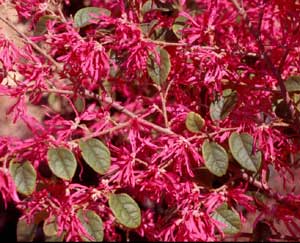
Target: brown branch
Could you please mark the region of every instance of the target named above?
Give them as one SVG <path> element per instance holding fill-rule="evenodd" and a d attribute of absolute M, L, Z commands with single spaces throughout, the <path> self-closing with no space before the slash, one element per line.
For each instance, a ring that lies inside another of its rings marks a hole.
<path fill-rule="evenodd" d="M 148 127 L 150 127 L 159 132 L 170 135 L 179 136 L 168 128 L 164 128 L 160 126 L 146 120 L 140 117 L 139 117 L 134 113 L 130 111 L 123 106 L 118 103 L 113 101 L 112 98 L 107 96 L 103 100 L 106 104 L 110 104 L 112 107 L 121 112 L 134 119 L 136 119 L 142 124 Z M 87 90 L 84 90 L 84 95 L 89 97 L 94 98 L 98 100 L 102 100 L 100 96 L 91 92 Z"/>

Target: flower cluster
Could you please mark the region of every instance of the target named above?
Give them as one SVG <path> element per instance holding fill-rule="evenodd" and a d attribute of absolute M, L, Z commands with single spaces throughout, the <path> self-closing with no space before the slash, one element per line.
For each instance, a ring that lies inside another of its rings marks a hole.
<path fill-rule="evenodd" d="M 21 215 L 18 222 L 16 238 L 20 241 L 33 241 L 42 231 L 43 239 L 53 241 L 122 241 L 219 241 L 231 239 L 266 240 L 286 239 L 295 241 L 300 239 L 299 187 L 296 182 L 299 173 L 300 53 L 299 31 L 300 27 L 300 2 L 292 0 L 249 1 L 227 0 L 144 0 L 84 1 L 42 0 L 0 1 L 0 7 L 9 2 L 18 12 L 21 21 L 29 25 L 32 31 L 27 36 L 1 15 L 0 20 L 18 34 L 24 44 L 20 46 L 0 34 L 0 95 L 14 98 L 15 102 L 7 111 L 14 121 L 22 120 L 31 134 L 26 137 L 0 136 L 0 194 L 4 205 L 14 204 Z M 29 111 L 30 106 L 40 107 L 41 119 Z"/>

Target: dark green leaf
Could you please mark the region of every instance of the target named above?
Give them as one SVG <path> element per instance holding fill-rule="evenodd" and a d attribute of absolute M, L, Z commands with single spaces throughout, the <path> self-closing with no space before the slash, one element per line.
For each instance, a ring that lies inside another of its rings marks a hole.
<path fill-rule="evenodd" d="M 300 111 L 300 94 L 296 93 L 293 93 L 292 97 L 291 98 L 297 110 Z"/>
<path fill-rule="evenodd" d="M 167 3 L 164 4 L 160 3 L 160 5 L 156 4 L 155 1 L 151 0 L 147 0 L 143 5 L 141 9 L 141 12 L 143 15 L 150 11 L 157 10 L 163 12 L 168 12 L 173 10 L 175 6 L 176 5 L 172 6 L 174 5 Z"/>
<path fill-rule="evenodd" d="M 188 20 L 187 18 L 183 16 L 180 16 L 176 18 L 172 27 L 172 29 L 175 35 L 180 39 L 182 38 L 182 33 L 180 32 L 184 29 L 186 21 Z"/>
<path fill-rule="evenodd" d="M 154 10 L 155 10 L 157 9 L 157 5 L 153 2 L 155 1 L 149 0 L 145 2 L 142 7 L 141 10 L 142 15 L 143 15 L 148 12 Z"/>
<path fill-rule="evenodd" d="M 220 145 L 214 142 L 209 142 L 208 140 L 203 143 L 202 148 L 202 152 L 204 160 L 206 166 L 210 172 L 217 176 L 222 176 L 226 174 L 228 167 L 228 156 L 224 148 Z"/>
<path fill-rule="evenodd" d="M 98 14 L 96 15 L 103 15 L 110 16 L 111 12 L 108 9 L 95 7 L 86 7 L 77 11 L 74 17 L 75 26 L 81 28 L 86 26 L 90 24 L 90 20 L 94 19 L 92 15 Z"/>
<path fill-rule="evenodd" d="M 300 91 L 300 76 L 292 76 L 288 77 L 285 83 L 286 88 L 288 92 L 295 92 Z"/>
<path fill-rule="evenodd" d="M 47 155 L 50 169 L 56 176 L 62 179 L 68 180 L 72 179 L 75 173 L 77 167 L 77 163 L 74 155 L 70 150 L 63 148 L 50 148 L 48 151 Z"/>
<path fill-rule="evenodd" d="M 151 32 L 150 37 L 153 40 L 155 40 L 167 42 L 177 42 L 178 40 L 177 36 L 176 36 L 171 28 L 162 27 L 158 27 L 154 29 L 155 30 Z"/>
<path fill-rule="evenodd" d="M 28 224 L 24 219 L 19 219 L 18 223 L 17 224 L 17 241 L 20 242 L 32 242 L 36 234 L 37 226 L 37 225 L 30 223 L 32 224 Z"/>
<path fill-rule="evenodd" d="M 57 225 L 56 218 L 54 215 L 50 217 L 44 221 L 43 227 L 43 231 L 45 235 L 46 236 L 50 237 L 51 236 L 56 236 L 57 234 Z"/>
<path fill-rule="evenodd" d="M 104 174 L 109 170 L 111 163 L 111 159 L 110 152 L 106 145 L 101 142 L 100 140 L 92 138 L 86 141 L 81 140 L 79 143 L 80 150 L 82 151 L 82 155 L 87 164 L 96 172 L 100 174 Z"/>
<path fill-rule="evenodd" d="M 140 24 L 140 28 L 143 34 L 144 35 L 148 37 L 148 36 L 150 33 L 150 32 L 154 26 L 155 26 L 160 22 L 156 19 L 155 19 L 150 22 L 146 23 L 142 23 Z"/>
<path fill-rule="evenodd" d="M 12 177 L 16 186 L 17 191 L 22 194 L 26 195 L 30 195 L 34 191 L 36 184 L 36 177 L 37 177 L 35 169 L 29 161 L 27 161 L 23 163 L 19 163 L 12 161 L 11 161 L 9 170 Z"/>
<path fill-rule="evenodd" d="M 214 120 L 221 120 L 225 119 L 234 108 L 237 102 L 237 95 L 236 91 L 226 90 L 224 90 L 223 95 L 220 99 L 210 104 L 210 115 L 213 121 Z"/>
<path fill-rule="evenodd" d="M 214 218 L 218 221 L 225 224 L 226 226 L 223 230 L 224 233 L 227 234 L 235 234 L 239 232 L 241 228 L 241 224 L 240 220 L 239 215 L 232 211 L 233 210 L 228 209 L 228 207 L 226 203 L 225 203 L 218 208 L 217 208 L 214 214 L 213 213 L 213 218 Z"/>
<path fill-rule="evenodd" d="M 38 21 L 35 28 L 34 33 L 35 36 L 39 36 L 45 34 L 47 30 L 47 25 L 46 25 L 48 20 L 53 20 L 58 18 L 56 16 L 44 15 L 45 16 L 41 16 Z"/>
<path fill-rule="evenodd" d="M 246 169 L 251 171 L 256 172 L 258 171 L 261 165 L 262 156 L 260 151 L 259 151 L 254 154 L 252 153 L 253 149 L 253 139 L 251 135 L 247 133 L 242 133 L 240 134 L 236 132 L 233 132 L 230 137 L 229 140 L 229 146 L 232 154 L 234 158 L 240 165 Z"/>
<path fill-rule="evenodd" d="M 74 102 L 75 107 L 79 113 L 83 112 L 85 108 L 85 99 L 82 97 L 77 97 Z"/>
<path fill-rule="evenodd" d="M 90 236 L 92 236 L 94 240 L 92 241 L 96 241 L 99 242 L 103 241 L 104 233 L 103 228 L 103 224 L 101 219 L 94 211 L 90 210 L 86 210 L 84 211 L 80 209 L 77 214 L 77 215 L 85 229 L 86 229 Z M 91 241 L 85 237 L 81 238 L 85 241 Z"/>
<path fill-rule="evenodd" d="M 157 63 L 155 59 L 154 55 L 149 55 L 149 57 L 147 63 L 147 70 L 149 75 L 154 82 L 159 85 L 163 85 L 167 79 L 168 76 L 170 71 L 171 67 L 170 57 L 167 51 L 161 48 L 159 48 L 158 51 L 160 60 L 160 64 Z"/>
<path fill-rule="evenodd" d="M 141 223 L 141 213 L 140 209 L 138 205 L 128 194 L 124 193 L 119 193 L 121 194 L 111 194 L 109 198 L 109 206 L 111 209 L 114 215 L 118 221 L 120 223 L 128 228 L 138 228 Z"/>
<path fill-rule="evenodd" d="M 193 112 L 189 112 L 187 115 L 185 122 L 185 124 L 187 128 L 190 132 L 197 133 L 203 128 L 205 124 L 205 120 L 202 118 L 200 114 Z"/>

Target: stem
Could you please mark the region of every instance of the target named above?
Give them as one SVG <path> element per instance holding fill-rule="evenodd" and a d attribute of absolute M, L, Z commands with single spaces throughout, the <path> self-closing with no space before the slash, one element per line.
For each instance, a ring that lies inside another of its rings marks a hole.
<path fill-rule="evenodd" d="M 163 94 L 161 90 L 160 92 L 160 96 L 162 105 L 162 109 L 165 125 L 168 129 L 169 128 L 169 124 L 167 115 L 166 102 L 165 96 Z"/>
<path fill-rule="evenodd" d="M 143 38 L 144 41 L 153 43 L 158 45 L 167 46 L 186 46 L 189 44 L 183 43 L 168 42 L 162 41 L 149 39 L 145 39 Z"/>
<path fill-rule="evenodd" d="M 186 140 L 190 141 L 196 139 L 202 139 L 216 135 L 223 132 L 232 131 L 239 129 L 239 127 L 235 127 L 231 128 L 222 128 L 218 131 L 213 132 L 203 135 L 198 136 L 200 135 L 198 135 L 190 137 Z"/>
<path fill-rule="evenodd" d="M 128 122 L 121 123 L 111 128 L 97 132 L 98 133 L 93 133 L 84 137 L 84 139 L 88 139 L 90 138 L 102 136 L 106 134 L 111 133 L 118 130 L 128 126 L 129 125 L 131 121 L 126 121 Z M 80 140 L 80 139 L 76 139 L 72 141 L 79 140 Z"/>
<path fill-rule="evenodd" d="M 273 198 L 274 199 L 279 203 L 287 204 L 285 203 L 288 203 L 284 201 L 284 196 L 282 196 L 277 193 L 272 191 L 268 186 L 269 185 L 264 184 L 261 182 L 248 175 L 247 173 L 243 173 L 242 176 L 242 178 L 246 181 L 247 181 L 254 186 L 259 189 L 263 191 L 269 198 Z"/>
<path fill-rule="evenodd" d="M 142 124 L 148 127 L 150 127 L 159 132 L 170 135 L 181 136 L 168 129 L 169 128 L 164 128 L 160 126 L 146 120 L 137 116 L 136 114 L 130 111 L 123 106 L 118 103 L 113 101 L 111 97 L 108 96 L 103 99 L 105 103 L 110 105 L 117 110 L 125 114 L 131 118 L 136 119 Z M 70 90 L 61 90 L 53 88 L 52 89 L 44 90 L 45 91 L 56 93 L 74 95 L 74 92 Z M 83 93 L 85 97 L 92 98 L 98 100 L 102 100 L 101 96 L 98 95 L 87 90 L 84 90 Z"/>

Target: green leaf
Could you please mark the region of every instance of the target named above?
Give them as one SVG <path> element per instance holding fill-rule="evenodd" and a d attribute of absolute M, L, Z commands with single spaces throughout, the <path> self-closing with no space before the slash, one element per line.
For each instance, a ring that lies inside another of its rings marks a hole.
<path fill-rule="evenodd" d="M 155 29 L 151 31 L 150 38 L 153 40 L 163 41 L 166 42 L 171 42 L 173 43 L 178 41 L 178 40 L 177 36 L 176 36 L 171 28 L 163 27 L 155 27 Z"/>
<path fill-rule="evenodd" d="M 35 189 L 36 183 L 36 177 L 37 177 L 35 169 L 29 161 L 27 161 L 23 163 L 19 163 L 12 161 L 11 160 L 9 169 L 12 177 L 16 186 L 17 191 L 22 194 L 27 195 L 28 195 L 32 194 Z"/>
<path fill-rule="evenodd" d="M 226 203 L 224 203 L 218 208 L 216 210 L 212 217 L 218 221 L 225 224 L 226 225 L 223 231 L 226 234 L 235 234 L 239 232 L 241 228 L 241 224 L 240 220 L 239 215 L 232 211 L 233 210 L 228 209 L 228 207 Z"/>
<path fill-rule="evenodd" d="M 214 120 L 222 120 L 226 118 L 234 108 L 237 102 L 237 93 L 236 91 L 232 91 L 228 89 L 223 91 L 223 96 L 218 100 L 210 104 L 210 115 L 213 121 Z"/>
<path fill-rule="evenodd" d="M 142 15 L 146 14 L 148 12 L 153 10 L 157 10 L 157 5 L 153 2 L 155 1 L 149 0 L 145 2 L 142 7 L 141 10 Z"/>
<path fill-rule="evenodd" d="M 289 76 L 285 82 L 285 85 L 288 92 L 295 92 L 300 91 L 300 76 L 290 76 L 290 78 Z"/>
<path fill-rule="evenodd" d="M 140 28 L 143 34 L 144 35 L 148 37 L 149 33 L 151 33 L 151 30 L 160 22 L 156 19 L 155 19 L 150 22 L 146 23 L 142 23 L 140 24 Z"/>
<path fill-rule="evenodd" d="M 20 242 L 32 242 L 36 234 L 37 229 L 37 225 L 30 223 L 32 224 L 28 224 L 25 219 L 19 219 L 18 223 L 17 224 L 17 230 L 16 235 L 17 233 L 17 241 Z"/>
<path fill-rule="evenodd" d="M 262 156 L 260 151 L 254 154 L 252 153 L 253 149 L 253 139 L 251 135 L 247 133 L 242 133 L 240 134 L 236 132 L 233 132 L 229 138 L 229 146 L 232 154 L 234 158 L 240 165 L 246 169 L 251 171 L 256 172 L 260 169 L 261 164 Z"/>
<path fill-rule="evenodd" d="M 91 24 L 90 22 L 93 18 L 92 14 L 93 15 L 97 14 L 98 15 L 103 15 L 110 16 L 111 12 L 108 9 L 95 7 L 86 7 L 77 11 L 74 17 L 74 20 L 75 26 L 81 28 Z"/>
<path fill-rule="evenodd" d="M 298 93 L 293 93 L 292 97 L 291 98 L 297 110 L 300 111 L 300 94 Z"/>
<path fill-rule="evenodd" d="M 140 209 L 138 205 L 128 194 L 124 193 L 119 193 L 121 194 L 111 194 L 109 197 L 109 206 L 111 209 L 114 215 L 118 221 L 120 223 L 128 228 L 136 228 L 140 226 L 141 222 L 141 213 Z"/>
<path fill-rule="evenodd" d="M 156 10 L 164 12 L 168 12 L 174 10 L 175 4 L 174 6 L 171 4 L 167 3 L 163 4 L 164 3 L 159 3 L 159 5 L 154 2 L 156 1 L 150 0 L 149 0 L 145 2 L 142 7 L 141 10 L 142 15 L 143 15 L 150 11 Z"/>
<path fill-rule="evenodd" d="M 47 31 L 47 25 L 46 25 L 48 20 L 54 20 L 58 18 L 55 16 L 48 15 L 44 15 L 40 17 L 37 23 L 35 28 L 34 33 L 35 36 L 39 36 L 45 34 Z"/>
<path fill-rule="evenodd" d="M 214 142 L 209 142 L 208 140 L 203 143 L 202 148 L 202 152 L 205 164 L 209 171 L 215 175 L 220 177 L 226 174 L 228 167 L 228 156 L 224 148 L 220 145 Z"/>
<path fill-rule="evenodd" d="M 85 229 L 86 229 L 90 236 L 92 236 L 94 240 L 92 241 L 96 241 L 99 242 L 103 241 L 104 233 L 103 228 L 103 224 L 101 219 L 94 211 L 90 210 L 82 211 L 84 210 L 80 209 L 77 214 L 77 215 Z M 85 237 L 83 237 L 82 240 L 87 241 L 91 241 Z"/>
<path fill-rule="evenodd" d="M 74 105 L 78 112 L 80 113 L 84 111 L 85 107 L 85 99 L 82 97 L 77 97 L 74 102 Z"/>
<path fill-rule="evenodd" d="M 186 21 L 188 20 L 187 18 L 183 16 L 180 16 L 176 18 L 172 27 L 172 29 L 175 35 L 180 39 L 182 38 L 182 33 L 180 32 L 184 29 Z"/>
<path fill-rule="evenodd" d="M 82 155 L 87 164 L 96 172 L 102 175 L 106 173 L 109 169 L 111 164 L 111 159 L 110 152 L 106 145 L 101 142 L 100 140 L 92 138 L 85 141 L 81 140 L 79 143 L 80 150 L 82 151 Z"/>
<path fill-rule="evenodd" d="M 189 112 L 187 115 L 185 122 L 186 127 L 190 132 L 197 133 L 203 128 L 205 124 L 205 120 L 202 118 L 200 114 L 193 112 Z"/>
<path fill-rule="evenodd" d="M 161 85 L 166 81 L 168 76 L 171 69 L 171 66 L 170 57 L 167 51 L 161 48 L 158 49 L 158 50 L 160 61 L 160 62 L 159 66 L 155 59 L 154 55 L 149 55 L 149 57 L 147 61 L 147 69 L 148 73 L 151 78 L 156 84 Z"/>
<path fill-rule="evenodd" d="M 62 179 L 67 180 L 71 180 L 73 177 L 75 173 L 77 167 L 77 163 L 74 155 L 70 150 L 63 148 L 50 148 L 48 151 L 47 155 L 50 169 L 53 173 L 53 174 Z"/>
<path fill-rule="evenodd" d="M 56 236 L 57 234 L 57 223 L 56 218 L 54 215 L 50 217 L 44 221 L 43 227 L 43 231 L 45 235 L 46 236 L 50 237 L 51 236 Z"/>

